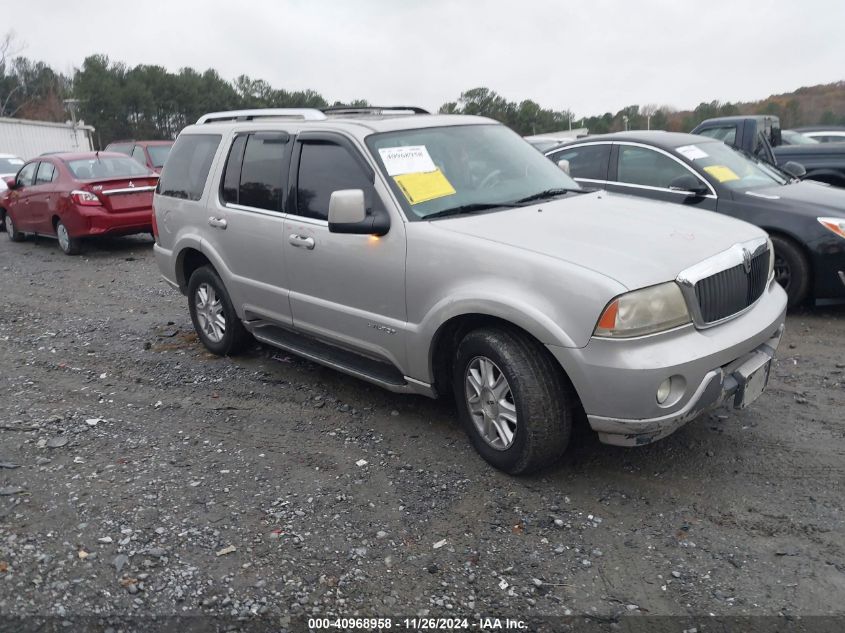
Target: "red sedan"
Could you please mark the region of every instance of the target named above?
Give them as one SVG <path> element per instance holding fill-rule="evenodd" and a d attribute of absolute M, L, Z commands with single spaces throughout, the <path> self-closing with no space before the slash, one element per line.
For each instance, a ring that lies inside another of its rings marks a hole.
<path fill-rule="evenodd" d="M 50 154 L 30 160 L 18 172 L 16 176 L 5 181 L 9 189 L 0 199 L 0 216 L 5 217 L 7 232 L 12 241 L 21 241 L 27 233 L 56 237 L 62 251 L 69 255 L 80 252 L 81 238 L 104 235 L 122 235 L 152 231 L 152 205 L 153 193 L 158 180 L 157 174 L 128 157 L 119 153 L 87 152 Z"/>

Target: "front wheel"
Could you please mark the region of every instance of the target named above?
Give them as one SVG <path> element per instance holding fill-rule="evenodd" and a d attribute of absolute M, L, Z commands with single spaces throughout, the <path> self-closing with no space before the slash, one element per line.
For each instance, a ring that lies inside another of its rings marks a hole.
<path fill-rule="evenodd" d="M 14 242 L 20 242 L 24 240 L 24 234 L 17 230 L 12 217 L 11 214 L 7 212 L 4 216 L 5 218 L 6 229 L 9 239 Z"/>
<path fill-rule="evenodd" d="M 789 307 L 794 307 L 803 303 L 808 297 L 811 283 L 810 274 L 810 266 L 800 247 L 790 239 L 772 234 L 771 238 L 774 249 L 775 260 L 774 265 L 775 280 L 783 287 L 787 294 Z"/>
<path fill-rule="evenodd" d="M 460 343 L 455 356 L 453 370 L 453 387 L 462 422 L 474 446 L 484 459 L 497 468 L 511 474 L 529 473 L 549 465 L 561 457 L 569 442 L 577 398 L 561 369 L 545 348 L 527 335 L 518 331 L 496 327 L 470 331 Z"/>
<path fill-rule="evenodd" d="M 190 277 L 188 291 L 190 315 L 199 339 L 208 350 L 217 355 L 232 355 L 242 350 L 249 339 L 249 335 L 235 311 L 228 294 L 220 278 L 212 268 L 205 266 L 196 270 Z"/>

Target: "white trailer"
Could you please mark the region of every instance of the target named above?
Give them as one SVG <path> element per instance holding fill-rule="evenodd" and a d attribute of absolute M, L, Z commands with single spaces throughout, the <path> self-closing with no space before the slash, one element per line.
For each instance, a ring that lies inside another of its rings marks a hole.
<path fill-rule="evenodd" d="M 46 152 L 94 151 L 92 139 L 94 128 L 81 122 L 75 123 L 58 123 L 11 118 L 0 118 L 0 153 L 14 154 L 27 160 Z"/>

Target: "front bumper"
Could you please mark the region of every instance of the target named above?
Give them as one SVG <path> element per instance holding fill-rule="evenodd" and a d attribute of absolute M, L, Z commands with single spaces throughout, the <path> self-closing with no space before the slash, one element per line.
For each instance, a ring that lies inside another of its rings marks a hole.
<path fill-rule="evenodd" d="M 677 412 L 660 417 L 648 419 L 637 419 L 617 418 L 592 415 L 588 417 L 591 426 L 598 434 L 601 442 L 621 446 L 636 446 L 651 443 L 667 436 L 688 422 L 696 418 L 703 413 L 724 404 L 731 404 L 738 409 L 744 405 L 743 391 L 751 376 L 760 370 L 773 359 L 781 338 L 783 330 L 782 325 L 776 336 L 729 364 L 709 371 L 685 406 Z"/>
<path fill-rule="evenodd" d="M 663 334 L 627 340 L 592 339 L 584 348 L 577 349 L 548 346 L 572 381 L 592 427 L 604 443 L 627 446 L 642 445 L 661 439 L 709 409 L 732 402 L 741 405 L 745 382 L 754 371 L 772 359 L 782 336 L 786 309 L 786 296 L 780 286 L 772 282 L 752 310 L 715 327 L 700 330 L 690 325 Z M 673 380 L 672 392 L 663 404 L 657 403 L 656 394 L 659 385 L 670 376 Z"/>

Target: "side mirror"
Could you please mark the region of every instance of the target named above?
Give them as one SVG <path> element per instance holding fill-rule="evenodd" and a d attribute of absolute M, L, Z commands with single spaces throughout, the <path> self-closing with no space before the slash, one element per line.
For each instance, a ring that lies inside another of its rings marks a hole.
<path fill-rule="evenodd" d="M 14 177 L 9 177 L 5 179 L 4 180 L 4 181 L 8 189 L 14 189 L 16 186 L 16 178 Z"/>
<path fill-rule="evenodd" d="M 780 166 L 780 169 L 795 178 L 800 179 L 805 177 L 807 173 L 803 165 L 793 161 L 789 161 L 784 164 Z"/>
<path fill-rule="evenodd" d="M 569 160 L 565 159 L 560 159 L 562 160 L 557 161 L 557 165 L 562 171 L 568 175 L 570 175 L 570 164 Z"/>
<path fill-rule="evenodd" d="M 670 190 L 686 193 L 691 196 L 700 197 L 708 194 L 710 189 L 700 180 L 691 174 L 684 174 L 673 179 L 670 184 Z"/>
<path fill-rule="evenodd" d="M 358 188 L 353 190 L 337 190 L 332 193 L 329 204 L 328 221 L 329 232 L 334 233 L 374 235 L 380 236 L 387 233 L 390 226 L 389 217 L 385 211 L 380 209 L 368 213 L 365 204 L 364 192 Z"/>

